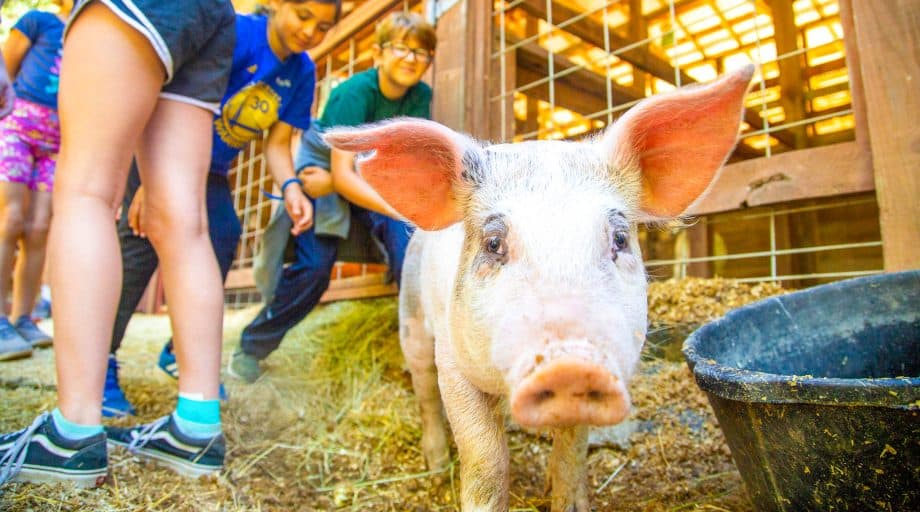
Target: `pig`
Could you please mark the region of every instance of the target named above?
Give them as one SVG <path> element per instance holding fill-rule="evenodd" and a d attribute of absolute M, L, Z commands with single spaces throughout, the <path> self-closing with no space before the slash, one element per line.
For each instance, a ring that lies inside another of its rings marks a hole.
<path fill-rule="evenodd" d="M 588 427 L 617 424 L 629 414 L 631 403 L 627 385 L 637 365 L 647 326 L 647 279 L 639 248 L 637 223 L 677 218 L 707 189 L 736 143 L 745 95 L 754 69 L 751 65 L 704 84 L 645 99 L 626 113 L 600 136 L 587 142 L 539 141 L 487 146 L 429 120 L 403 119 L 329 132 L 325 139 L 332 147 L 361 154 L 357 165 L 362 176 L 397 211 L 417 227 L 406 253 L 399 296 L 400 338 L 421 410 L 423 455 L 430 470 L 449 464 L 448 421 L 459 453 L 462 511 L 508 510 L 509 495 L 509 454 L 506 440 L 504 403 L 510 406 L 511 419 L 525 427 L 550 430 L 554 439 L 546 477 L 553 511 L 590 511 L 586 477 Z"/>

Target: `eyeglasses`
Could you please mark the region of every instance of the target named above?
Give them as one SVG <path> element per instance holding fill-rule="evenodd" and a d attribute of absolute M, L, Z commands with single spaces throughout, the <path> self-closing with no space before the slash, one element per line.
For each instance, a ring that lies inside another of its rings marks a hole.
<path fill-rule="evenodd" d="M 428 50 L 424 48 L 413 48 L 401 43 L 391 43 L 384 43 L 383 48 L 389 48 L 394 57 L 401 59 L 407 58 L 410 53 L 414 54 L 417 61 L 424 63 L 430 62 L 433 57 L 432 53 Z"/>

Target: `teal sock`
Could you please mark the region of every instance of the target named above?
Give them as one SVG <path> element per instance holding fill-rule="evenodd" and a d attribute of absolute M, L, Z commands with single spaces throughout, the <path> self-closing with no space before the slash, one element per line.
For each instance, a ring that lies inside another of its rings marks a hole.
<path fill-rule="evenodd" d="M 77 440 L 86 438 L 103 432 L 103 428 L 101 424 L 97 425 L 84 425 L 71 422 L 64 417 L 57 407 L 52 412 L 52 416 L 55 427 L 62 436 L 70 440 Z"/>
<path fill-rule="evenodd" d="M 182 433 L 194 438 L 205 439 L 213 437 L 221 432 L 220 411 L 220 400 L 197 400 L 180 394 L 178 400 L 177 407 L 173 417 L 177 426 Z"/>

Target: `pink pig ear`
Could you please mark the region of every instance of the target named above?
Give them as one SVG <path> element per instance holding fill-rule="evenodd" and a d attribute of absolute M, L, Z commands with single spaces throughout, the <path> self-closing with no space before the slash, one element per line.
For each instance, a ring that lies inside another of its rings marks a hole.
<path fill-rule="evenodd" d="M 395 209 L 407 219 L 426 231 L 443 229 L 459 221 L 462 213 L 457 200 L 455 185 L 459 182 L 463 168 L 462 159 L 465 151 L 474 145 L 468 139 L 435 122 L 425 120 L 404 118 L 356 129 L 338 129 L 329 131 L 324 138 L 331 147 L 354 152 L 374 152 L 358 161 L 358 169 L 363 178 Z"/>
<path fill-rule="evenodd" d="M 736 142 L 743 108 L 743 99 L 754 71 L 753 65 L 749 65 L 706 85 L 691 87 L 645 100 L 622 116 L 605 134 L 602 143 L 610 155 L 612 165 L 619 170 L 638 164 L 642 179 L 641 209 L 650 217 L 667 218 L 678 216 L 705 191 L 731 152 Z"/>

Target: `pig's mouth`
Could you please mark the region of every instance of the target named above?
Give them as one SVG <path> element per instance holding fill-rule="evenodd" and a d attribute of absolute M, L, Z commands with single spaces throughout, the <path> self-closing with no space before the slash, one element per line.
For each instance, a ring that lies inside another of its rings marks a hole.
<path fill-rule="evenodd" d="M 524 426 L 533 428 L 550 427 L 563 427 L 579 425 L 610 425 L 618 423 L 626 417 L 630 408 L 630 398 L 624 382 L 599 365 L 580 358 L 567 356 L 540 364 L 513 389 L 510 402 L 512 415 L 515 421 Z"/>

